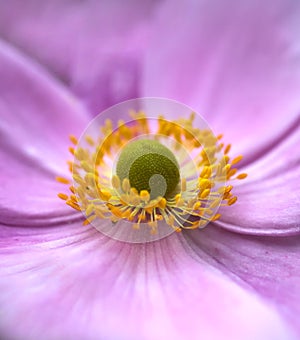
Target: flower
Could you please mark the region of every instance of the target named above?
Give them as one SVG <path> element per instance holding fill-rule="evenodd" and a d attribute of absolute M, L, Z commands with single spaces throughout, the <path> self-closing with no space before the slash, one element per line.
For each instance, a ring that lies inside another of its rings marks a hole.
<path fill-rule="evenodd" d="M 3 39 L 0 44 L 1 99 L 0 110 L 1 175 L 0 326 L 2 338 L 33 339 L 43 337 L 47 339 L 140 338 L 212 338 L 291 338 L 299 336 L 299 194 L 299 49 L 297 44 L 299 25 L 299 4 L 293 1 L 230 1 L 225 4 L 216 1 L 186 2 L 130 2 L 120 5 L 96 2 L 90 4 L 60 1 L 43 4 L 13 1 L 1 3 L 0 33 Z M 121 100 L 142 95 L 167 97 L 184 102 L 203 114 L 215 131 L 221 131 L 233 144 L 233 157 L 241 153 L 246 156 L 241 164 L 250 177 L 235 187 L 238 201 L 233 207 L 221 209 L 222 218 L 202 230 L 185 231 L 148 244 L 131 244 L 117 241 L 103 235 L 91 226 L 81 226 L 82 214 L 74 212 L 56 198 L 62 186 L 53 181 L 55 174 L 66 175 L 67 135 L 79 135 L 93 114 Z"/>

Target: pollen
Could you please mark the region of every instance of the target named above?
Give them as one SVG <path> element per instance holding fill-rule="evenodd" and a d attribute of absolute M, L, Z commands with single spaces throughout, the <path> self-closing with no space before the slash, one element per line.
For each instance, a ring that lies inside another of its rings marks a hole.
<path fill-rule="evenodd" d="M 72 145 L 68 148 L 74 160 L 68 162 L 73 181 L 72 186 L 68 178 L 57 176 L 56 180 L 67 188 L 58 193 L 58 197 L 74 210 L 83 212 L 85 216 L 83 225 L 92 224 L 99 220 L 108 220 L 114 228 L 122 225 L 121 221 L 131 222 L 133 232 L 138 232 L 144 228 L 148 229 L 151 235 L 158 233 L 160 227 L 164 225 L 177 232 L 187 229 L 196 229 L 203 228 L 210 222 L 216 223 L 223 217 L 217 211 L 220 206 L 232 206 L 239 199 L 232 193 L 234 180 L 244 180 L 248 174 L 239 172 L 237 165 L 242 159 L 241 155 L 230 159 L 231 144 L 226 145 L 221 142 L 223 135 L 214 136 L 210 130 L 197 128 L 194 123 L 195 113 L 191 113 L 189 118 L 182 117 L 176 120 L 169 120 L 161 115 L 154 122 L 143 112 L 129 111 L 132 120 L 128 124 L 121 120 L 115 124 L 108 118 L 95 135 L 86 134 L 79 141 L 74 135 L 69 136 Z"/>

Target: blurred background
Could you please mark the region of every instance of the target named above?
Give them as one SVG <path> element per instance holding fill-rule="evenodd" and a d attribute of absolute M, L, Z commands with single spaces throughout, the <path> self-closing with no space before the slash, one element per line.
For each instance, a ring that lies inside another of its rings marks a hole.
<path fill-rule="evenodd" d="M 159 96 L 177 100 L 191 106 L 206 118 L 217 134 L 223 132 L 229 141 L 239 140 L 239 146 L 234 147 L 235 153 L 242 152 L 247 148 L 249 160 L 275 143 L 277 137 L 288 131 L 295 119 L 295 113 L 300 108 L 299 83 L 300 76 L 299 57 L 299 7 L 296 1 L 289 0 L 245 1 L 181 1 L 149 0 L 109 1 L 55 0 L 44 2 L 36 0 L 2 0 L 0 4 L 0 36 L 3 43 L 8 45 L 16 56 L 20 55 L 28 61 L 28 65 L 46 73 L 73 93 L 86 107 L 91 117 L 108 107 L 123 100 L 144 96 Z"/>

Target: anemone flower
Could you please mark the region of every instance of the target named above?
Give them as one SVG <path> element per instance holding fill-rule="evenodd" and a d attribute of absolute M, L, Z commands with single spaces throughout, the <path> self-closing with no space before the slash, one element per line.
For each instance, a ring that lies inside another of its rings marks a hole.
<path fill-rule="evenodd" d="M 0 94 L 1 213 L 0 288 L 0 334 L 3 339 L 190 339 L 299 339 L 300 286 L 299 165 L 300 108 L 299 28 L 300 5 L 295 1 L 231 1 L 143 2 L 131 1 L 127 3 L 53 1 L 42 5 L 37 1 L 13 1 L 0 3 Z M 68 135 L 80 136 L 94 114 L 122 100 L 139 96 L 159 96 L 179 100 L 200 112 L 217 134 L 224 133 L 225 143 L 232 142 L 231 158 L 244 154 L 240 167 L 248 176 L 247 180 L 237 182 L 233 190 L 238 199 L 232 207 L 221 207 L 220 219 L 209 223 L 204 229 L 184 230 L 153 242 L 137 244 L 115 240 L 90 225 L 82 226 L 82 214 L 73 210 L 56 197 L 63 184 L 54 181 L 55 175 L 68 176 Z"/>

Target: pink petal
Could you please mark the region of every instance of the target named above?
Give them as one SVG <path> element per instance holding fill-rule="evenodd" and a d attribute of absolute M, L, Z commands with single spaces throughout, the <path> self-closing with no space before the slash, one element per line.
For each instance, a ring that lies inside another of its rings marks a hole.
<path fill-rule="evenodd" d="M 235 339 L 293 339 L 292 333 L 273 310 L 271 305 L 266 304 L 250 291 L 240 281 L 240 286 L 227 279 L 220 271 L 213 269 L 195 254 L 182 236 L 174 235 L 159 242 L 143 245 L 122 243 L 108 239 L 93 229 L 84 230 L 79 225 L 72 225 L 32 232 L 31 236 L 17 230 L 13 239 L 4 237 L 0 250 L 1 269 L 0 286 L 0 309 L 6 311 L 1 317 L 2 333 L 18 338 L 68 338 L 136 338 L 149 339 L 158 338 L 171 339 L 193 338 L 218 339 L 230 338 Z"/>
<path fill-rule="evenodd" d="M 190 105 L 207 118 L 216 133 L 224 133 L 228 141 L 234 142 L 233 153 L 244 153 L 247 161 L 253 159 L 265 149 L 271 146 L 278 137 L 288 130 L 299 115 L 300 99 L 299 93 L 300 83 L 299 50 L 300 18 L 300 3 L 292 0 L 243 1 L 233 0 L 225 2 L 209 1 L 167 2 L 156 21 L 156 31 L 153 37 L 152 46 L 148 51 L 143 91 L 144 96 L 161 96 L 175 99 Z"/>
<path fill-rule="evenodd" d="M 300 236 L 288 237 L 251 237 L 228 232 L 213 226 L 211 226 L 201 232 L 191 233 L 188 236 L 190 244 L 201 259 L 205 259 L 211 265 L 228 274 L 239 283 L 242 281 L 250 286 L 264 298 L 275 304 L 280 312 L 286 319 L 296 330 L 299 338 L 300 332 L 300 324 L 299 320 L 300 306 Z"/>
<path fill-rule="evenodd" d="M 71 158 L 68 152 L 68 135 L 72 133 L 79 135 L 88 122 L 86 112 L 73 96 L 59 83 L 48 75 L 43 69 L 29 61 L 16 51 L 4 43 L 0 43 L 0 73 L 1 77 L 0 90 L 0 182 L 1 189 L 0 198 L 0 222 L 10 224 L 41 224 L 52 217 L 52 223 L 56 223 L 59 216 L 63 219 L 72 214 L 71 210 L 57 198 L 57 193 L 64 190 L 64 186 L 55 183 L 55 176 L 59 174 L 65 174 L 67 168 L 66 161 Z"/>
<path fill-rule="evenodd" d="M 57 193 L 65 191 L 65 185 L 56 182 L 54 176 L 41 169 L 27 159 L 19 155 L 11 154 L 0 149 L 0 184 L 1 188 L 0 195 L 0 222 L 9 225 L 18 225 L 31 227 L 45 225 L 54 224 L 74 218 L 83 218 L 81 213 L 74 214 L 73 210 L 57 197 Z"/>
<path fill-rule="evenodd" d="M 238 197 L 238 201 L 233 207 L 221 209 L 222 218 L 218 225 L 236 232 L 258 235 L 288 235 L 300 233 L 300 157 L 299 149 L 300 139 L 300 119 L 293 131 L 282 141 L 261 158 L 243 170 L 249 174 L 247 179 L 237 183 L 233 183 L 234 187 L 234 192 Z"/>
<path fill-rule="evenodd" d="M 0 34 L 6 39 L 22 49 L 31 56 L 39 61 L 64 80 L 71 88 L 90 108 L 94 115 L 111 105 L 126 99 L 139 96 L 140 66 L 147 40 L 149 19 L 156 5 L 156 1 L 149 0 L 141 2 L 137 0 L 114 2 L 106 1 L 78 2 L 60 1 L 42 2 L 38 1 L 22 2 L 13 0 L 6 3 L 0 2 Z"/>
<path fill-rule="evenodd" d="M 0 118 L 1 146 L 8 152 L 22 153 L 24 157 L 34 159 L 39 165 L 55 172 L 59 171 L 63 172 L 66 167 L 66 161 L 69 157 L 67 148 L 69 144 L 68 135 L 73 134 L 79 135 L 88 122 L 88 117 L 85 111 L 78 101 L 58 82 L 47 74 L 41 67 L 28 60 L 17 51 L 0 41 L 0 74 L 1 78 L 0 89 Z"/>

